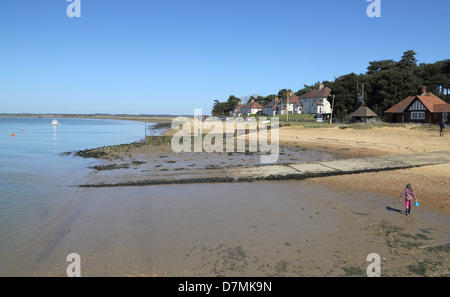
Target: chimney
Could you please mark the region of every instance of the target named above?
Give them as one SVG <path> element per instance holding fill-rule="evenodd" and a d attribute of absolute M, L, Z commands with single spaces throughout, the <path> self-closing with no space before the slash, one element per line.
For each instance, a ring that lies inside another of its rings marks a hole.
<path fill-rule="evenodd" d="M 419 87 L 418 90 L 418 95 L 420 96 L 424 96 L 426 94 L 427 90 L 426 86 L 424 85 L 423 85 Z"/>
<path fill-rule="evenodd" d="M 320 90 L 324 88 L 324 84 L 323 83 L 319 83 L 318 89 Z"/>

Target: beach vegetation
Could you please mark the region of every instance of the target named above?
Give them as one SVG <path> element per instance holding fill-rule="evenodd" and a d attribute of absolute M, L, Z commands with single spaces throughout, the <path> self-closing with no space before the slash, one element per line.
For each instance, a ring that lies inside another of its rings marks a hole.
<path fill-rule="evenodd" d="M 425 259 L 427 260 L 420 261 L 416 264 L 411 264 L 407 266 L 407 269 L 411 272 L 415 274 L 423 277 L 427 276 L 427 273 L 436 271 L 443 266 L 443 262 L 438 262 L 432 261 Z"/>
<path fill-rule="evenodd" d="M 165 145 L 170 145 L 172 137 L 171 136 L 167 136 L 161 135 L 163 136 L 147 136 L 144 143 L 146 145 L 152 145 L 156 146 Z"/>
<path fill-rule="evenodd" d="M 426 125 L 414 125 L 411 129 L 423 131 L 430 132 L 438 132 L 440 128 L 439 129 L 439 124 L 428 124 Z"/>
<path fill-rule="evenodd" d="M 362 269 L 360 267 L 354 266 L 348 266 L 350 267 L 345 267 L 341 268 L 344 270 L 346 276 L 351 277 L 356 277 L 365 276 L 366 274 L 366 272 Z"/>
<path fill-rule="evenodd" d="M 275 264 L 274 268 L 277 273 L 284 273 L 288 272 L 287 266 L 288 268 L 288 262 L 284 260 L 281 260 Z"/>

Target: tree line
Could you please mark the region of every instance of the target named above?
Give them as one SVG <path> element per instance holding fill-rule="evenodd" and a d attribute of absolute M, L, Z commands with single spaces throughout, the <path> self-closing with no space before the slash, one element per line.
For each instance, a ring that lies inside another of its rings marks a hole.
<path fill-rule="evenodd" d="M 418 63 L 416 51 L 410 50 L 403 53 L 400 61 L 388 60 L 370 61 L 366 73 L 360 74 L 351 73 L 343 75 L 331 81 L 323 81 L 324 86 L 332 89 L 331 96 L 335 95 L 334 108 L 334 115 L 338 118 L 344 118 L 349 114 L 355 111 L 359 106 L 356 99 L 358 94 L 357 85 L 364 85 L 364 104 L 380 116 L 384 116 L 384 111 L 411 95 L 417 95 L 420 86 L 425 85 L 427 92 L 431 92 L 446 102 L 450 102 L 450 59 L 429 63 Z M 271 94 L 267 96 L 249 96 L 241 99 L 231 94 L 225 102 L 214 100 L 212 115 L 220 116 L 229 114 L 241 101 L 243 105 L 252 99 L 264 106 L 268 103 L 274 101 L 276 97 L 285 98 L 288 91 L 292 92 L 292 89 L 282 89 L 276 94 Z M 316 88 L 317 84 L 305 86 L 294 94 L 300 96 Z"/>

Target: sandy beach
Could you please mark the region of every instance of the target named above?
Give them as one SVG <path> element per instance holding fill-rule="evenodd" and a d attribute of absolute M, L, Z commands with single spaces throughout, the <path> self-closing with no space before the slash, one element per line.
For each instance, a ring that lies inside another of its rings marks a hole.
<path fill-rule="evenodd" d="M 362 130 L 350 128 L 343 129 L 337 126 L 321 128 L 305 128 L 301 126 L 284 126 L 279 129 L 280 155 L 277 163 L 311 162 L 335 159 L 412 154 L 445 150 L 450 149 L 450 137 L 439 137 L 437 131 L 415 125 L 391 125 Z M 176 153 L 171 149 L 169 137 L 174 136 L 174 130 L 168 130 L 164 134 L 167 138 L 166 143 L 155 146 L 143 146 L 128 148 L 124 151 L 108 151 L 104 167 L 99 169 L 119 169 L 123 166 L 125 170 L 98 170 L 90 176 L 90 183 L 104 182 L 113 183 L 151 178 L 157 178 L 175 172 L 179 174 L 183 172 L 191 173 L 196 169 L 201 170 L 227 166 L 244 166 L 258 165 L 260 161 L 260 154 L 232 153 Z M 408 182 L 413 186 L 422 204 L 439 212 L 450 214 L 450 163 L 409 169 L 315 178 L 308 179 L 308 182 L 331 186 L 335 188 L 366 191 L 395 197 L 399 195 Z"/>
<path fill-rule="evenodd" d="M 439 137 L 438 130 L 420 129 L 420 126 L 413 125 L 395 126 L 389 127 L 374 128 L 365 130 L 341 129 L 337 127 L 320 129 L 308 129 L 285 127 L 281 128 L 280 137 L 280 144 L 288 145 L 295 144 L 310 148 L 320 148 L 330 152 L 338 152 L 352 157 L 409 154 L 428 152 L 450 149 L 450 136 Z M 443 164 L 403 170 L 396 170 L 391 172 L 367 173 L 310 179 L 308 182 L 327 185 L 342 189 L 354 189 L 398 197 L 407 183 L 412 185 L 422 204 L 439 212 L 450 214 L 450 164 Z"/>
<path fill-rule="evenodd" d="M 450 243 L 449 191 L 450 187 L 449 164 L 400 170 L 314 178 L 298 181 L 262 181 L 247 183 L 221 183 L 91 188 L 71 187 L 73 198 L 59 221 L 44 232 L 43 241 L 30 255 L 32 266 L 24 268 L 37 276 L 65 276 L 65 257 L 73 251 L 81 255 L 82 276 L 365 276 L 368 263 L 366 258 L 369 253 L 378 253 L 382 259 L 382 276 L 448 276 L 450 265 L 448 258 Z M 385 127 L 362 130 L 331 128 L 305 128 L 292 126 L 280 128 L 280 162 L 313 162 L 319 160 L 425 152 L 450 148 L 450 138 L 437 136 L 433 131 L 416 129 L 412 126 L 400 127 Z M 107 152 L 87 178 L 87 182 L 135 180 L 169 174 L 174 171 L 198 169 L 208 173 L 208 167 L 258 163 L 258 154 L 198 153 L 181 154 L 173 152 L 167 141 L 156 144 L 140 146 L 125 145 Z M 406 183 L 411 183 L 421 202 L 420 207 L 414 207 L 410 216 L 403 215 L 404 206 L 398 203 L 398 198 Z"/>

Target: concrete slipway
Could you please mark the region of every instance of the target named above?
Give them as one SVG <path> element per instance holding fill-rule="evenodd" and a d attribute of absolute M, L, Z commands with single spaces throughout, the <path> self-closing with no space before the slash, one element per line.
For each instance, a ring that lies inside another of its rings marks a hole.
<path fill-rule="evenodd" d="M 123 186 L 151 185 L 166 184 L 206 183 L 223 182 L 241 182 L 261 180 L 271 180 L 304 179 L 314 177 L 373 172 L 402 169 L 431 165 L 450 163 L 450 150 L 417 154 L 356 158 L 327 161 L 319 162 L 265 165 L 253 166 L 249 167 L 243 166 L 221 167 L 185 172 L 172 172 L 156 176 L 150 176 L 143 178 L 112 183 L 107 183 L 103 182 L 92 184 L 82 185 L 82 187 L 100 187 Z"/>

